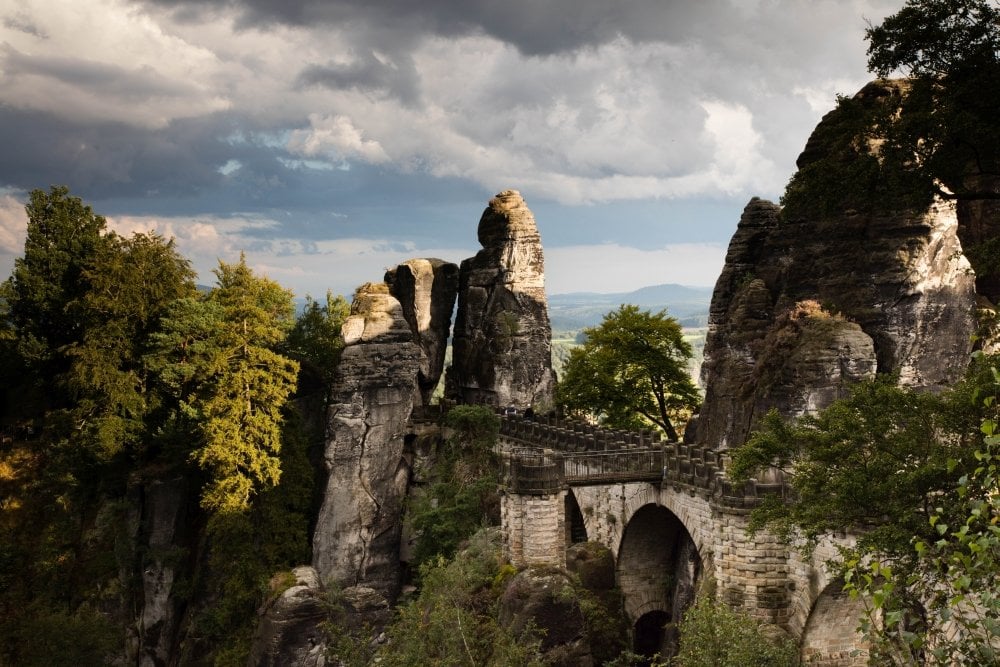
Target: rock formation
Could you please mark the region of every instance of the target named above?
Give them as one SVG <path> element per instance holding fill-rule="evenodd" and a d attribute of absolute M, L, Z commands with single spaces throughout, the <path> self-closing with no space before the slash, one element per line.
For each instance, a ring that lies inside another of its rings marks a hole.
<path fill-rule="evenodd" d="M 312 567 L 298 567 L 291 572 L 295 579 L 294 584 L 268 603 L 264 609 L 253 639 L 250 656 L 247 664 L 253 667 L 282 667 L 292 665 L 299 667 L 322 667 L 326 662 L 326 646 L 320 625 L 328 619 L 328 611 L 318 573 Z"/>
<path fill-rule="evenodd" d="M 178 552 L 191 546 L 192 537 L 189 533 L 190 491 L 185 477 L 175 477 L 168 479 L 152 481 L 141 489 L 141 499 L 136 503 L 142 506 L 142 548 L 146 555 L 141 572 L 142 598 L 141 613 L 134 625 L 137 635 L 134 640 L 136 656 L 138 665 L 145 667 L 167 664 L 174 653 L 185 607 L 185 597 L 177 595 L 176 587 L 183 574 L 184 562 L 176 557 Z"/>
<path fill-rule="evenodd" d="M 517 191 L 506 190 L 492 199 L 479 221 L 478 236 L 482 248 L 475 257 L 462 261 L 457 315 L 453 340 L 453 362 L 446 376 L 446 392 L 448 397 L 463 403 L 479 403 L 497 406 L 513 405 L 522 408 L 551 402 L 555 376 L 551 368 L 551 331 L 544 288 L 544 264 L 540 238 L 532 214 Z"/>
<path fill-rule="evenodd" d="M 437 259 L 411 259 L 388 271 L 384 279 L 392 294 L 401 304 L 404 316 L 413 331 L 415 341 L 424 352 L 425 360 L 417 377 L 423 405 L 428 405 L 441 377 L 450 332 L 452 315 L 458 289 L 458 265 Z"/>
<path fill-rule="evenodd" d="M 325 462 L 329 476 L 313 540 L 314 565 L 325 583 L 331 579 L 345 587 L 363 583 L 390 599 L 395 599 L 399 584 L 399 546 L 403 500 L 410 471 L 403 457 L 404 437 L 417 393 L 417 378 L 424 361 L 399 303 L 384 284 L 367 283 L 356 291 L 350 316 L 342 327 L 344 348 L 331 391 Z"/>
<path fill-rule="evenodd" d="M 958 238 L 958 216 L 953 202 L 934 201 L 926 210 L 868 211 L 848 210 L 835 215 L 785 216 L 775 204 L 754 198 L 746 207 L 728 251 L 725 266 L 713 294 L 702 374 L 706 397 L 697 425 L 696 441 L 723 448 L 742 444 L 754 423 L 772 406 L 790 417 L 821 409 L 843 394 L 849 384 L 878 373 L 896 373 L 902 385 L 933 390 L 952 384 L 961 376 L 971 351 L 971 335 L 975 330 L 975 279 Z M 828 148 L 837 117 L 831 113 L 818 125 L 798 162 L 801 169 Z"/>

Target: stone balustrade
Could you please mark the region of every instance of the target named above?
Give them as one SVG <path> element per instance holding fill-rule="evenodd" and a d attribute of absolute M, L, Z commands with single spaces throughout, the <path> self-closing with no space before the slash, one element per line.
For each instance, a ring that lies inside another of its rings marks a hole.
<path fill-rule="evenodd" d="M 508 452 L 505 468 L 505 481 L 512 492 L 532 495 L 551 493 L 554 489 L 613 481 L 652 481 L 653 475 L 664 484 L 683 488 L 706 497 L 718 505 L 738 509 L 755 507 L 766 495 L 786 493 L 786 487 L 779 471 L 770 471 L 766 479 L 750 479 L 744 484 L 734 484 L 725 474 L 725 455 L 703 444 L 689 444 L 665 441 L 659 433 L 647 430 L 637 432 L 603 428 L 582 422 L 546 417 L 531 419 L 505 417 L 501 420 L 500 437 Z"/>

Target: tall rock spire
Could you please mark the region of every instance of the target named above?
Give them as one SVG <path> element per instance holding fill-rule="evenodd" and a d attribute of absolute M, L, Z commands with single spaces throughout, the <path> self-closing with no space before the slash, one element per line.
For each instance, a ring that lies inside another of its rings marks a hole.
<path fill-rule="evenodd" d="M 453 362 L 446 375 L 446 393 L 449 398 L 465 403 L 479 403 L 498 406 L 514 405 L 521 408 L 551 404 L 555 376 L 551 367 L 551 330 L 544 287 L 544 261 L 540 238 L 533 216 L 518 191 L 506 190 L 491 199 L 479 222 L 478 237 L 483 249 L 461 264 L 458 310 L 453 338 Z"/>

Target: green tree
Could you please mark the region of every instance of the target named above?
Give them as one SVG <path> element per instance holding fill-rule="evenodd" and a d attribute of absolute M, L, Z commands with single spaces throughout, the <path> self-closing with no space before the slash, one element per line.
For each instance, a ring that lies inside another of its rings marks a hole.
<path fill-rule="evenodd" d="M 836 111 L 828 117 L 800 161 L 800 169 L 790 182 L 783 198 L 787 216 L 840 213 L 848 209 L 876 211 L 920 209 L 937 196 L 947 199 L 997 199 L 1000 195 L 1000 121 L 995 109 L 1000 108 L 1000 4 L 994 0 L 907 0 L 903 8 L 866 32 L 869 70 L 882 78 L 901 71 L 909 78 L 860 99 L 840 99 Z"/>
<path fill-rule="evenodd" d="M 305 306 L 288 335 L 285 347 L 289 356 L 301 363 L 300 382 L 300 393 L 310 393 L 316 390 L 327 392 L 330 388 L 343 345 L 341 335 L 341 327 L 350 313 L 350 304 L 340 295 L 335 296 L 328 290 L 324 304 L 307 295 Z"/>
<path fill-rule="evenodd" d="M 885 664 L 915 666 L 926 664 L 996 665 L 1000 660 L 1000 587 L 996 574 L 1000 565 L 1000 458 L 1000 374 L 996 359 L 980 359 L 975 365 L 971 384 L 975 389 L 965 394 L 967 411 L 982 417 L 976 443 L 964 452 L 973 462 L 969 467 L 954 459 L 948 462 L 947 483 L 935 500 L 926 524 L 911 540 L 909 556 L 902 566 L 893 553 L 862 548 L 846 555 L 844 568 L 848 591 L 865 601 L 867 615 L 860 625 L 873 644 L 873 656 Z"/>
<path fill-rule="evenodd" d="M 939 396 L 897 387 L 886 379 L 857 385 L 848 396 L 815 416 L 789 422 L 771 412 L 744 446 L 734 450 L 730 476 L 739 481 L 759 469 L 775 465 L 789 471 L 793 491 L 787 499 L 769 498 L 750 515 L 752 528 L 767 527 L 789 539 L 802 535 L 809 546 L 823 533 L 848 530 L 860 536 L 855 549 L 845 550 L 838 566 L 849 590 L 864 597 L 870 613 L 861 626 L 874 642 L 873 653 L 879 664 L 917 665 L 930 653 L 943 665 L 960 655 L 962 664 L 978 665 L 997 664 L 992 641 L 1000 635 L 1000 591 L 994 578 L 1000 558 L 1000 515 L 997 503 L 997 430 L 996 397 L 1000 374 L 994 370 L 997 360 L 981 357 L 973 364 L 965 380 Z"/>
<path fill-rule="evenodd" d="M 173 243 L 153 233 L 123 238 L 111 233 L 107 236 L 92 266 L 82 273 L 90 288 L 74 304 L 83 324 L 82 337 L 64 348 L 71 364 L 65 376 L 65 386 L 72 401 L 67 413 L 75 434 L 74 439 L 99 458 L 106 458 L 129 448 L 135 454 L 144 445 L 147 414 L 160 399 L 151 389 L 143 355 L 170 304 L 195 293 L 194 273 L 188 261 L 178 254 Z"/>
<path fill-rule="evenodd" d="M 434 481 L 412 495 L 408 505 L 406 519 L 418 538 L 411 565 L 419 567 L 440 556 L 451 558 L 462 542 L 485 525 L 497 525 L 499 521 L 499 502 L 497 490 L 499 462 L 494 451 L 501 421 L 494 410 L 480 404 L 453 407 L 447 414 L 445 424 L 454 431 L 450 438 L 438 444 L 434 466 L 428 477 Z"/>
<path fill-rule="evenodd" d="M 785 537 L 798 530 L 810 543 L 826 533 L 847 528 L 864 531 L 863 544 L 898 554 L 908 552 L 911 536 L 927 533 L 927 522 L 938 496 L 948 484 L 949 462 L 960 458 L 976 425 L 951 396 L 943 397 L 896 387 L 889 378 L 854 385 L 849 396 L 817 414 L 789 422 L 771 410 L 745 444 L 733 451 L 729 475 L 742 481 L 758 470 L 774 465 L 789 474 L 794 492 L 794 502 L 785 502 L 776 496 L 769 499 L 751 515 L 754 528 L 766 525 Z"/>
<path fill-rule="evenodd" d="M 159 382 L 174 399 L 166 411 L 162 433 L 176 439 L 192 429 L 198 438 L 190 457 L 210 476 L 202 495 L 202 505 L 210 511 L 222 513 L 244 510 L 259 487 L 276 485 L 280 475 L 280 461 L 282 409 L 295 386 L 299 364 L 277 352 L 293 323 L 294 308 L 291 293 L 270 280 L 253 274 L 242 257 L 237 264 L 220 263 L 216 271 L 217 285 L 203 300 L 189 299 L 177 301 L 166 317 L 147 361 L 159 374 Z"/>
<path fill-rule="evenodd" d="M 693 354 L 690 346 L 684 339 L 680 325 L 664 311 L 656 313 L 641 311 L 635 305 L 622 305 L 619 309 L 605 315 L 601 324 L 584 330 L 586 342 L 571 352 L 557 390 L 557 401 L 567 411 L 591 416 L 612 427 L 659 426 L 671 440 L 678 440 L 677 424 L 699 405 L 700 397 L 688 371 L 688 363 Z"/>
<path fill-rule="evenodd" d="M 946 198 L 999 198 L 1000 194 L 993 179 L 1000 177 L 1000 123 L 996 111 L 1000 106 L 1000 4 L 994 0 L 909 0 L 900 11 L 867 30 L 869 65 L 871 71 L 883 77 L 899 69 L 910 77 L 912 86 L 905 98 L 899 123 L 885 126 L 885 138 L 901 159 L 893 161 L 897 167 L 916 173 L 926 186 Z"/>
<path fill-rule="evenodd" d="M 15 267 L 6 287 L 9 323 L 15 335 L 15 351 L 21 359 L 25 375 L 6 378 L 8 387 L 20 387 L 17 411 L 44 411 L 44 405 L 29 406 L 29 398 L 39 398 L 38 403 L 66 405 L 67 401 L 64 393 L 56 389 L 56 381 L 70 366 L 65 351 L 67 346 L 80 340 L 83 334 L 84 320 L 78 311 L 78 306 L 90 287 L 87 275 L 94 267 L 103 244 L 106 221 L 78 198 L 70 196 L 67 188 L 53 186 L 49 193 L 39 190 L 31 191 L 26 209 L 28 220 L 24 254 L 15 260 Z"/>
<path fill-rule="evenodd" d="M 770 637 L 762 630 L 760 622 L 746 613 L 732 608 L 707 596 L 702 596 L 684 614 L 679 626 L 680 649 L 672 664 L 678 667 L 796 667 L 801 664 L 797 643 L 791 637 L 779 638 Z"/>

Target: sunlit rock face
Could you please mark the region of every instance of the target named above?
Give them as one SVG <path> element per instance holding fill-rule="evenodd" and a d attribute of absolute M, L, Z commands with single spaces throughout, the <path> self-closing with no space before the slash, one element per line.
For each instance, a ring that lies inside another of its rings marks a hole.
<path fill-rule="evenodd" d="M 446 376 L 446 395 L 459 402 L 526 407 L 551 405 L 555 377 L 551 368 L 551 330 L 544 287 L 544 262 L 541 242 L 533 216 L 518 191 L 506 190 L 492 199 L 479 221 L 478 237 L 483 249 L 461 264 L 458 309 L 453 340 L 453 362 Z"/>
<path fill-rule="evenodd" d="M 403 455 L 405 430 L 418 394 L 417 377 L 425 362 L 400 305 L 386 285 L 369 283 L 358 289 L 352 304 L 351 315 L 341 329 L 345 344 L 330 395 L 325 463 L 329 475 L 313 541 L 314 564 L 323 582 L 333 580 L 343 587 L 364 584 L 393 600 L 399 588 L 399 542 L 403 501 L 410 471 Z"/>
<path fill-rule="evenodd" d="M 741 445 L 757 420 L 772 406 L 789 417 L 815 412 L 844 395 L 849 385 L 879 373 L 896 374 L 901 385 L 934 391 L 958 381 L 967 365 L 975 331 L 976 279 L 959 241 L 959 215 L 953 202 L 937 200 L 924 209 L 877 213 L 848 210 L 832 216 L 782 216 L 779 206 L 755 197 L 745 208 L 713 295 L 701 379 L 707 395 L 692 438 L 722 448 Z M 800 167 L 825 150 L 827 116 L 814 133 L 799 161 Z"/>
<path fill-rule="evenodd" d="M 425 356 L 418 378 L 422 404 L 428 405 L 442 375 L 458 287 L 459 266 L 439 259 L 410 259 L 385 273 L 385 281 L 394 297 L 400 302 L 404 316 L 413 333 L 415 342 L 420 346 Z"/>

